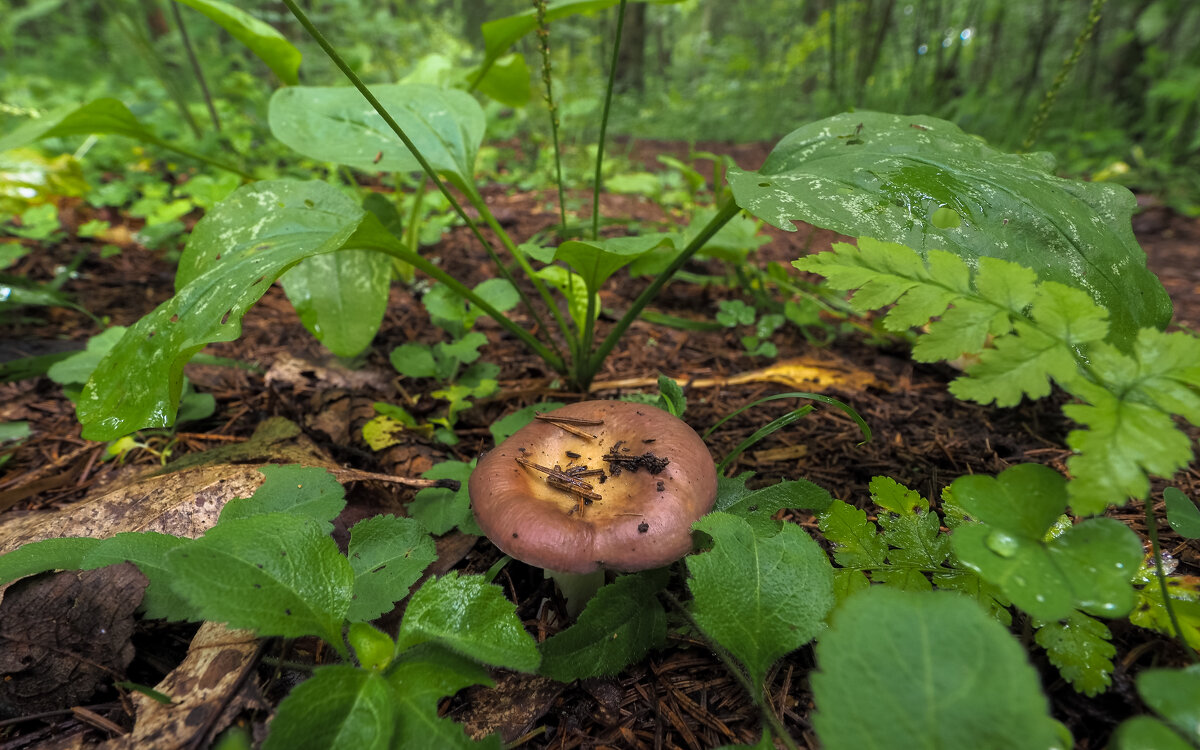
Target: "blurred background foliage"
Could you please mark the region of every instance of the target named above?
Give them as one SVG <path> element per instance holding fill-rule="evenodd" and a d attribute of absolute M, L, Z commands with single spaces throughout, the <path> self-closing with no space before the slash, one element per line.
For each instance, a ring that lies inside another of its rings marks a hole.
<path fill-rule="evenodd" d="M 672 3 L 629 3 L 619 84 L 610 132 L 672 141 L 772 141 L 805 123 L 853 107 L 943 117 L 1007 150 L 1021 147 L 1043 97 L 1088 21 L 1090 0 L 688 0 Z M 207 153 L 233 153 L 287 173 L 288 151 L 268 136 L 266 102 L 280 81 L 241 45 L 189 7 L 161 0 L 0 0 L 0 134 L 11 130 L 32 114 L 114 95 L 165 139 L 178 138 Z M 1053 152 L 1063 173 L 1112 180 L 1159 194 L 1186 213 L 1200 214 L 1200 3 L 1193 0 L 1107 0 L 1099 23 L 1059 95 L 1033 148 Z M 461 71 L 483 59 L 482 22 L 529 9 L 527 0 L 307 0 L 310 16 L 369 83 L 417 80 L 462 85 Z M 568 142 L 583 158 L 596 137 L 615 10 L 557 20 L 550 25 L 555 92 Z M 241 0 L 236 4 L 277 29 L 305 53 L 299 80 L 307 85 L 345 84 L 279 1 Z M 489 137 L 541 146 L 549 136 L 543 103 L 536 94 L 528 107 L 512 108 L 489 102 Z M 138 171 L 142 153 L 138 145 L 111 138 L 66 144 L 94 170 Z M 533 35 L 517 44 L 535 77 L 540 69 Z M 188 60 L 184 35 L 195 51 L 208 97 Z M 532 148 L 533 172 L 545 149 Z"/>

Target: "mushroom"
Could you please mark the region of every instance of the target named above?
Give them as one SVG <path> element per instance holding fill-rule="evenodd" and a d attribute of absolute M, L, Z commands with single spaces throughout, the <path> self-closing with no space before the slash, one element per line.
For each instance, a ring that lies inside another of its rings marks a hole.
<path fill-rule="evenodd" d="M 537 417 L 480 460 L 469 481 L 469 493 L 476 520 L 491 541 L 513 558 L 542 568 L 559 583 L 573 616 L 603 582 L 604 569 L 629 572 L 665 566 L 691 551 L 691 526 L 715 503 L 717 479 L 713 461 L 702 439 L 683 421 L 656 407 L 621 401 L 585 401 Z"/>

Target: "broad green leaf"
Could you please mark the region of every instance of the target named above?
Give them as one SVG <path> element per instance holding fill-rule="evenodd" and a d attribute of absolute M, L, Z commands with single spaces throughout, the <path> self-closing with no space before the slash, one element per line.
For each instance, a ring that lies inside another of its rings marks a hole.
<path fill-rule="evenodd" d="M 470 332 L 461 338 L 450 342 L 438 342 L 436 349 L 443 359 L 462 364 L 469 364 L 478 359 L 480 355 L 479 348 L 488 343 L 485 335 L 479 332 Z"/>
<path fill-rule="evenodd" d="M 543 642 L 540 647 L 542 658 L 541 673 L 563 682 L 593 677 L 615 675 L 629 665 L 641 659 L 650 649 L 660 647 L 666 639 L 666 614 L 655 593 L 666 584 L 665 571 L 651 571 L 622 577 L 602 587 L 589 602 L 574 624 Z"/>
<path fill-rule="evenodd" d="M 774 661 L 810 641 L 822 630 L 825 615 L 833 605 L 833 570 L 820 546 L 800 527 L 787 523 L 774 537 L 758 539 L 746 520 L 724 513 L 712 513 L 697 521 L 693 527 L 713 537 L 714 549 L 685 559 L 691 576 L 688 583 L 693 596 L 692 613 L 706 634 L 725 646 L 746 667 L 756 689 L 762 685 L 767 671 Z"/>
<path fill-rule="evenodd" d="M 724 511 L 732 515 L 739 516 L 747 521 L 759 536 L 769 536 L 779 529 L 781 522 L 772 520 L 772 516 L 783 509 L 803 509 L 824 512 L 833 501 L 827 490 L 807 480 L 785 480 L 776 484 L 750 492 L 731 505 L 727 506 Z"/>
<path fill-rule="evenodd" d="M 363 520 L 351 528 L 347 557 L 354 572 L 354 597 L 346 617 L 352 621 L 366 621 L 374 619 L 390 610 L 396 601 L 403 599 L 424 570 L 437 556 L 435 545 L 428 533 L 417 520 L 386 515 Z"/>
<path fill-rule="evenodd" d="M 499 750 L 498 735 L 493 735 L 483 742 L 474 744 L 465 734 L 462 726 L 447 717 L 438 717 L 438 701 L 472 685 L 492 686 L 493 682 L 487 670 L 471 660 L 431 643 L 415 646 L 401 655 L 386 677 L 393 688 L 399 720 L 394 746 L 400 750 L 426 750 L 431 747 L 470 750 L 487 747 Z"/>
<path fill-rule="evenodd" d="M 395 696 L 387 680 L 377 672 L 344 665 L 330 665 L 316 668 L 310 678 L 296 687 L 280 704 L 269 726 L 269 734 L 263 745 L 263 750 L 287 750 L 304 747 L 319 748 L 353 748 L 365 750 L 387 750 L 390 746 L 396 723 Z"/>
<path fill-rule="evenodd" d="M 686 409 L 687 400 L 682 388 L 677 381 L 664 375 L 660 375 L 658 379 L 659 397 L 658 407 L 681 419 Z"/>
<path fill-rule="evenodd" d="M 21 546 L 0 556 L 0 586 L 20 578 L 52 570 L 75 570 L 82 569 L 82 560 L 100 544 L 101 540 L 83 537 L 65 537 L 29 543 Z"/>
<path fill-rule="evenodd" d="M 96 134 L 115 134 L 158 145 L 159 139 L 141 123 L 123 103 L 113 98 L 101 98 L 80 106 L 69 105 L 26 123 L 0 138 L 0 152 L 26 145 L 41 139 Z"/>
<path fill-rule="evenodd" d="M 305 156 L 324 162 L 334 162 L 370 172 L 418 172 L 421 167 L 406 146 L 355 88 L 292 86 L 275 91 L 271 99 L 268 117 L 272 134 L 282 142 Z M 467 193 L 474 194 L 473 177 L 475 160 L 486 126 L 483 111 L 475 99 L 465 92 L 421 84 L 392 84 L 372 87 L 372 92 L 433 168 Z"/>
<path fill-rule="evenodd" d="M 1163 722 L 1148 716 L 1138 716 L 1121 723 L 1113 734 L 1110 746 L 1113 750 L 1195 750 L 1196 746 L 1182 737 Z"/>
<path fill-rule="evenodd" d="M 478 307 L 459 296 L 448 287 L 442 284 L 435 284 L 422 299 L 422 303 L 430 315 L 432 322 L 447 331 L 455 338 L 462 338 L 474 325 L 477 320 L 483 313 Z M 508 311 L 518 304 L 520 298 L 516 289 L 506 279 L 494 278 L 482 282 L 472 289 L 480 297 L 501 312 Z"/>
<path fill-rule="evenodd" d="M 548 284 L 556 288 L 566 298 L 568 305 L 568 312 L 577 329 L 582 330 L 586 327 L 588 296 L 587 286 L 580 275 L 558 265 L 548 265 L 536 271 L 537 276 Z M 601 309 L 601 295 L 597 292 L 592 294 L 593 304 L 592 308 L 593 320 L 599 316 Z"/>
<path fill-rule="evenodd" d="M 554 256 L 556 260 L 564 261 L 580 275 L 589 292 L 596 293 L 613 273 L 642 255 L 660 246 L 673 246 L 674 240 L 671 234 L 660 233 L 589 241 L 566 241 L 559 246 Z"/>
<path fill-rule="evenodd" d="M 402 651 L 419 644 L 431 641 L 490 665 L 531 672 L 538 667 L 540 657 L 535 642 L 524 629 L 515 612 L 515 605 L 508 601 L 499 587 L 487 583 L 482 576 L 460 576 L 456 570 L 442 577 L 428 580 L 409 600 L 397 640 L 397 649 Z"/>
<path fill-rule="evenodd" d="M 1173 487 L 1164 488 L 1163 496 L 1165 502 L 1167 519 L 1173 530 L 1185 538 L 1192 539 L 1200 538 L 1200 512 L 1194 502 L 1178 489 Z"/>
<path fill-rule="evenodd" d="M 283 84 L 291 86 L 298 84 L 298 69 L 301 62 L 301 53 L 276 30 L 238 7 L 218 0 L 176 0 L 198 11 L 223 28 L 267 65 Z"/>
<path fill-rule="evenodd" d="M 549 412 L 564 406 L 562 402 L 551 401 L 534 404 L 507 415 L 492 423 L 489 428 L 495 445 L 500 444 L 518 430 L 533 421 L 535 414 Z"/>
<path fill-rule="evenodd" d="M 1200 738 L 1200 667 L 1194 664 L 1183 669 L 1155 669 L 1142 672 L 1137 677 L 1138 691 L 1147 706 L 1183 735 L 1195 739 Z"/>
<path fill-rule="evenodd" d="M 839 500 L 833 500 L 830 507 L 819 516 L 819 530 L 833 546 L 833 558 L 841 568 L 875 568 L 885 566 L 888 545 L 877 532 L 876 526 L 867 520 L 866 512 Z"/>
<path fill-rule="evenodd" d="M 351 250 L 343 252 L 307 258 L 283 275 L 280 281 L 306 329 L 332 352 L 341 357 L 353 357 L 369 347 L 378 330 L 387 307 L 393 260 L 381 253 L 364 250 Z"/>
<path fill-rule="evenodd" d="M 333 530 L 331 522 L 345 507 L 344 488 L 326 469 L 293 465 L 264 465 L 257 470 L 266 478 L 250 498 L 233 498 L 222 508 L 219 518 L 219 522 L 272 513 L 285 513 L 299 517 L 307 517 L 322 523 L 329 533 Z"/>
<path fill-rule="evenodd" d="M 113 326 L 98 334 L 89 338 L 84 351 L 77 352 L 51 365 L 46 372 L 47 376 L 56 383 L 63 385 L 86 383 L 102 359 L 123 336 L 126 328 L 122 326 Z"/>
<path fill-rule="evenodd" d="M 1048 540 L 1046 536 L 1066 505 L 1064 479 L 1050 468 L 1026 463 L 1010 468 L 995 478 L 979 475 L 961 477 L 950 486 L 955 502 L 980 523 L 959 526 L 950 539 L 958 561 L 1001 589 L 1016 606 L 1040 619 L 1050 621 L 1067 617 L 1076 609 L 1108 618 L 1123 616 L 1132 609 L 1136 597 L 1130 581 L 1142 557 L 1141 543 L 1130 529 L 1114 519 L 1089 519 Z"/>
<path fill-rule="evenodd" d="M 474 532 L 474 517 L 470 511 L 470 497 L 467 491 L 467 482 L 476 462 L 464 463 L 460 461 L 443 461 L 421 475 L 421 479 L 452 479 L 462 482 L 457 491 L 442 487 L 427 487 L 419 491 L 408 506 L 408 515 L 414 517 L 432 534 L 439 536 L 458 526 L 465 524 Z"/>
<path fill-rule="evenodd" d="M 494 61 L 476 87 L 479 92 L 507 106 L 515 108 L 523 107 L 529 102 L 532 92 L 530 70 L 523 55 L 519 53 L 511 53 Z M 469 72 L 466 77 L 468 81 L 474 80 L 478 73 L 478 68 Z"/>
<path fill-rule="evenodd" d="M 363 668 L 378 671 L 382 670 L 390 665 L 395 656 L 395 643 L 390 636 L 367 622 L 351 622 L 347 630 L 346 639 L 352 650 L 355 657 Z"/>
<path fill-rule="evenodd" d="M 1004 258 L 1037 271 L 1039 278 L 1083 289 L 1111 314 L 1113 342 L 1125 348 L 1142 327 L 1164 328 L 1171 318 L 1171 303 L 1162 285 L 1145 266 L 1145 256 L 1135 241 L 1129 221 L 1136 204 L 1130 191 L 1107 183 L 1088 183 L 1058 179 L 1046 154 L 1012 155 L 995 150 L 946 121 L 924 116 L 900 116 L 859 110 L 803 126 L 781 140 L 758 172 L 729 168 L 728 178 L 738 205 L 772 225 L 792 232 L 796 219 L 855 237 L 867 236 L 911 246 L 923 254 L 935 248 L 953 251 L 972 264 L 983 255 Z M 934 221 L 934 213 L 948 208 L 958 215 L 959 223 Z"/>
<path fill-rule="evenodd" d="M 241 332 L 241 318 L 283 272 L 305 258 L 335 252 L 345 246 L 364 219 L 364 211 L 335 187 L 319 181 L 278 180 L 259 182 L 239 189 L 197 223 L 178 266 L 176 295 L 132 326 L 97 367 L 79 399 L 78 411 L 85 439 L 110 440 L 142 428 L 169 426 L 177 408 L 185 363 L 208 343 L 237 339 Z"/>
<path fill-rule="evenodd" d="M 227 623 L 230 627 L 254 629 L 262 636 L 298 637 L 317 634 L 342 652 L 342 629 L 353 595 L 354 571 L 321 524 L 315 520 L 281 513 L 275 513 L 219 522 L 202 537 L 168 555 L 167 564 L 174 591 L 194 605 L 204 619 Z"/>
<path fill-rule="evenodd" d="M 1069 681 L 1075 690 L 1088 696 L 1095 696 L 1107 690 L 1112 681 L 1111 677 L 1114 667 L 1111 659 L 1116 653 L 1116 648 L 1110 643 L 1112 636 L 1108 628 L 1100 621 L 1076 611 L 1070 614 L 1065 620 L 1045 623 L 1040 626 L 1035 635 L 1036 642 L 1045 649 L 1050 660 L 1058 669 L 1063 678 Z"/>
<path fill-rule="evenodd" d="M 413 342 L 406 342 L 393 350 L 389 358 L 392 365 L 401 374 L 410 377 L 434 377 L 438 375 L 438 366 L 431 347 L 427 345 Z"/>
<path fill-rule="evenodd" d="M 172 573 L 168 566 L 167 558 L 170 553 L 191 544 L 191 540 L 166 534 L 148 531 L 144 532 L 123 532 L 104 540 L 83 557 L 79 567 L 83 569 L 91 569 L 128 562 L 135 564 L 148 581 L 141 606 L 145 617 L 153 619 L 186 620 L 199 620 L 196 609 L 171 588 Z"/>
<path fill-rule="evenodd" d="M 969 748 L 981 750 L 1010 750 L 1014 748 L 1059 748 L 1059 725 L 1050 717 L 1038 676 L 1017 640 L 967 598 L 945 593 L 916 594 L 875 587 L 855 595 L 833 613 L 831 628 L 819 640 L 815 649 L 819 670 L 810 677 L 816 706 L 813 724 L 825 750 L 876 748 Z M 869 720 L 861 712 L 865 700 L 870 706 Z"/>

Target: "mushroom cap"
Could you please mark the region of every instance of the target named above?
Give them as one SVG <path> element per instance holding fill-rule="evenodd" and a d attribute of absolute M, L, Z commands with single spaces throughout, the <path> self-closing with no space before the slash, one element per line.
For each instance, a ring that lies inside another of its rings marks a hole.
<path fill-rule="evenodd" d="M 629 572 L 665 566 L 691 551 L 691 525 L 711 509 L 716 499 L 717 476 L 711 455 L 701 438 L 683 421 L 656 407 L 621 401 L 584 401 L 551 412 L 551 416 L 604 421 L 602 425 L 571 425 L 596 437 L 583 438 L 550 421 L 537 419 L 515 433 L 480 460 L 469 480 L 469 494 L 477 522 L 493 543 L 511 557 L 549 570 L 570 573 L 587 573 L 603 568 Z M 583 478 L 601 498 L 585 505 L 582 496 L 549 484 L 545 473 L 517 462 L 518 457 L 545 467 L 603 469 L 604 475 Z M 615 469 L 604 457 L 612 452 L 635 462 L 648 454 L 641 467 Z"/>

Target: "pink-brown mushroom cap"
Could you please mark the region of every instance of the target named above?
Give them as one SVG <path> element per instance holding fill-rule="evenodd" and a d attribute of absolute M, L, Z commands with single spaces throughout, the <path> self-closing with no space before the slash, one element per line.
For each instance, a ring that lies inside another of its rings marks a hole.
<path fill-rule="evenodd" d="M 665 566 L 691 551 L 691 525 L 714 506 L 718 477 L 705 443 L 685 422 L 655 407 L 620 401 L 585 401 L 550 412 L 553 416 L 603 420 L 604 425 L 575 427 L 596 437 L 591 440 L 571 433 L 550 421 L 536 420 L 521 429 L 480 460 L 469 481 L 469 493 L 476 520 L 493 543 L 514 558 L 545 569 L 568 573 L 587 573 L 603 568 L 628 572 Z M 604 469 L 605 482 L 595 476 L 584 478 L 602 498 L 583 506 L 580 496 L 547 484 L 545 473 L 518 463 L 518 457 L 546 467 Z M 615 476 L 603 458 L 618 442 L 620 455 L 634 457 L 649 453 L 668 462 L 656 475 L 643 468 L 622 470 Z"/>

